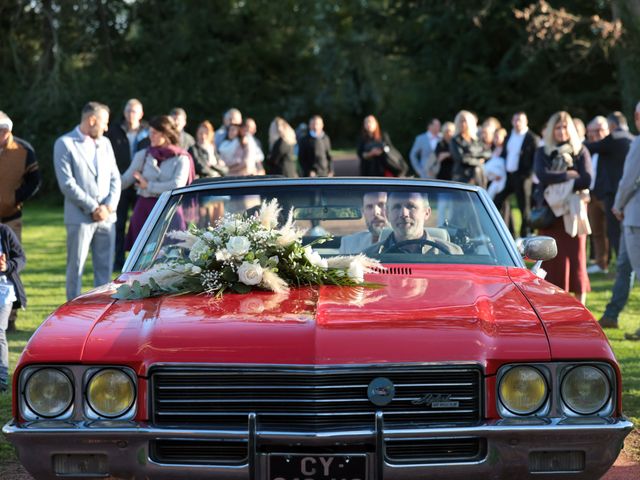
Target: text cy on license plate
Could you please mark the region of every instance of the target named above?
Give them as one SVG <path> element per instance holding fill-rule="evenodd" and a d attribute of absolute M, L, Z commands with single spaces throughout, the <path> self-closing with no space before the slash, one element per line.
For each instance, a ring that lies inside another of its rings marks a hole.
<path fill-rule="evenodd" d="M 271 454 L 269 464 L 269 480 L 366 480 L 367 459 L 366 455 L 326 455 L 322 456 L 312 455 L 283 455 Z"/>

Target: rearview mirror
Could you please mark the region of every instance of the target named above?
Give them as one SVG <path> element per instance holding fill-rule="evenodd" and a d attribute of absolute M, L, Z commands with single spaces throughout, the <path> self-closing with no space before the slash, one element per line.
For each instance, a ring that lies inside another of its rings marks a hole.
<path fill-rule="evenodd" d="M 343 206 L 309 206 L 307 207 L 297 207 L 294 212 L 294 218 L 297 220 L 319 220 L 360 219 L 362 215 L 361 209 L 357 207 Z"/>

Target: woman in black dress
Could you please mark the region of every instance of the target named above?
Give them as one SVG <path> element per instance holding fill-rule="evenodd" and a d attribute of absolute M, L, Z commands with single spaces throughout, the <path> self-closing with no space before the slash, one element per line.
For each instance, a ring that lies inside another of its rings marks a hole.
<path fill-rule="evenodd" d="M 477 121 L 475 116 L 469 111 L 462 110 L 455 116 L 455 123 L 456 131 L 450 145 L 450 151 L 454 161 L 453 172 L 453 180 L 481 186 L 486 189 L 487 183 L 483 169 L 483 165 L 491 156 L 491 152 L 477 136 Z"/>
<path fill-rule="evenodd" d="M 281 117 L 276 117 L 272 122 L 269 129 L 269 142 L 270 148 L 268 157 L 265 166 L 268 174 L 278 174 L 293 178 L 298 178 L 298 167 L 294 152 L 297 141 L 295 132 L 291 126 Z"/>
<path fill-rule="evenodd" d="M 389 136 L 381 131 L 380 125 L 375 116 L 369 115 L 363 120 L 363 128 L 357 150 L 357 154 L 360 161 L 360 176 L 386 176 L 391 177 L 400 176 L 404 176 L 408 170 L 408 166 L 400 154 L 391 143 Z"/>
<path fill-rule="evenodd" d="M 443 180 L 452 180 L 453 176 L 453 159 L 450 150 L 450 143 L 455 131 L 455 125 L 451 122 L 445 122 L 442 127 L 442 138 L 438 143 L 435 150 L 436 158 L 439 164 L 438 172 L 436 178 Z"/>

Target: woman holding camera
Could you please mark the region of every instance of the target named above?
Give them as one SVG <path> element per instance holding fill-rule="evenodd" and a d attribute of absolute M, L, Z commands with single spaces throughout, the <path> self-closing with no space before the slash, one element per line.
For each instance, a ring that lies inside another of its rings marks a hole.
<path fill-rule="evenodd" d="M 157 200 L 161 194 L 167 191 L 190 184 L 195 176 L 195 169 L 191 157 L 187 151 L 179 147 L 180 135 L 171 117 L 164 115 L 153 118 L 149 123 L 149 133 L 150 147 L 136 153 L 129 167 L 121 176 L 121 184 L 123 190 L 135 184 L 137 198 L 125 241 L 125 250 L 130 250 Z"/>
<path fill-rule="evenodd" d="M 536 190 L 536 198 L 538 205 L 551 205 L 555 211 L 556 200 L 552 200 L 552 192 L 567 188 L 567 202 L 584 202 L 580 192 L 589 188 L 592 175 L 592 165 L 589 153 L 580 140 L 571 116 L 567 112 L 561 111 L 553 114 L 548 121 L 543 134 L 544 146 L 537 150 L 534 157 L 534 171 L 540 182 Z M 546 280 L 572 293 L 584 304 L 591 287 L 586 269 L 586 232 L 570 228 L 572 221 L 571 217 L 572 213 L 568 212 L 556 217 L 550 225 L 538 230 L 538 234 L 553 237 L 556 241 L 558 253 L 554 259 L 544 262 L 542 268 L 547 271 Z M 548 186 L 556 186 L 549 191 Z"/>

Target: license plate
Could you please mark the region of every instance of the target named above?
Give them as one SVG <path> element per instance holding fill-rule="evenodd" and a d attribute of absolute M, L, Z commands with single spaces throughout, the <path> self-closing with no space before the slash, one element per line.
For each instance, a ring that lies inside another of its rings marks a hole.
<path fill-rule="evenodd" d="M 366 455 L 283 455 L 271 454 L 269 462 L 269 480 L 366 480 L 367 460 Z"/>

